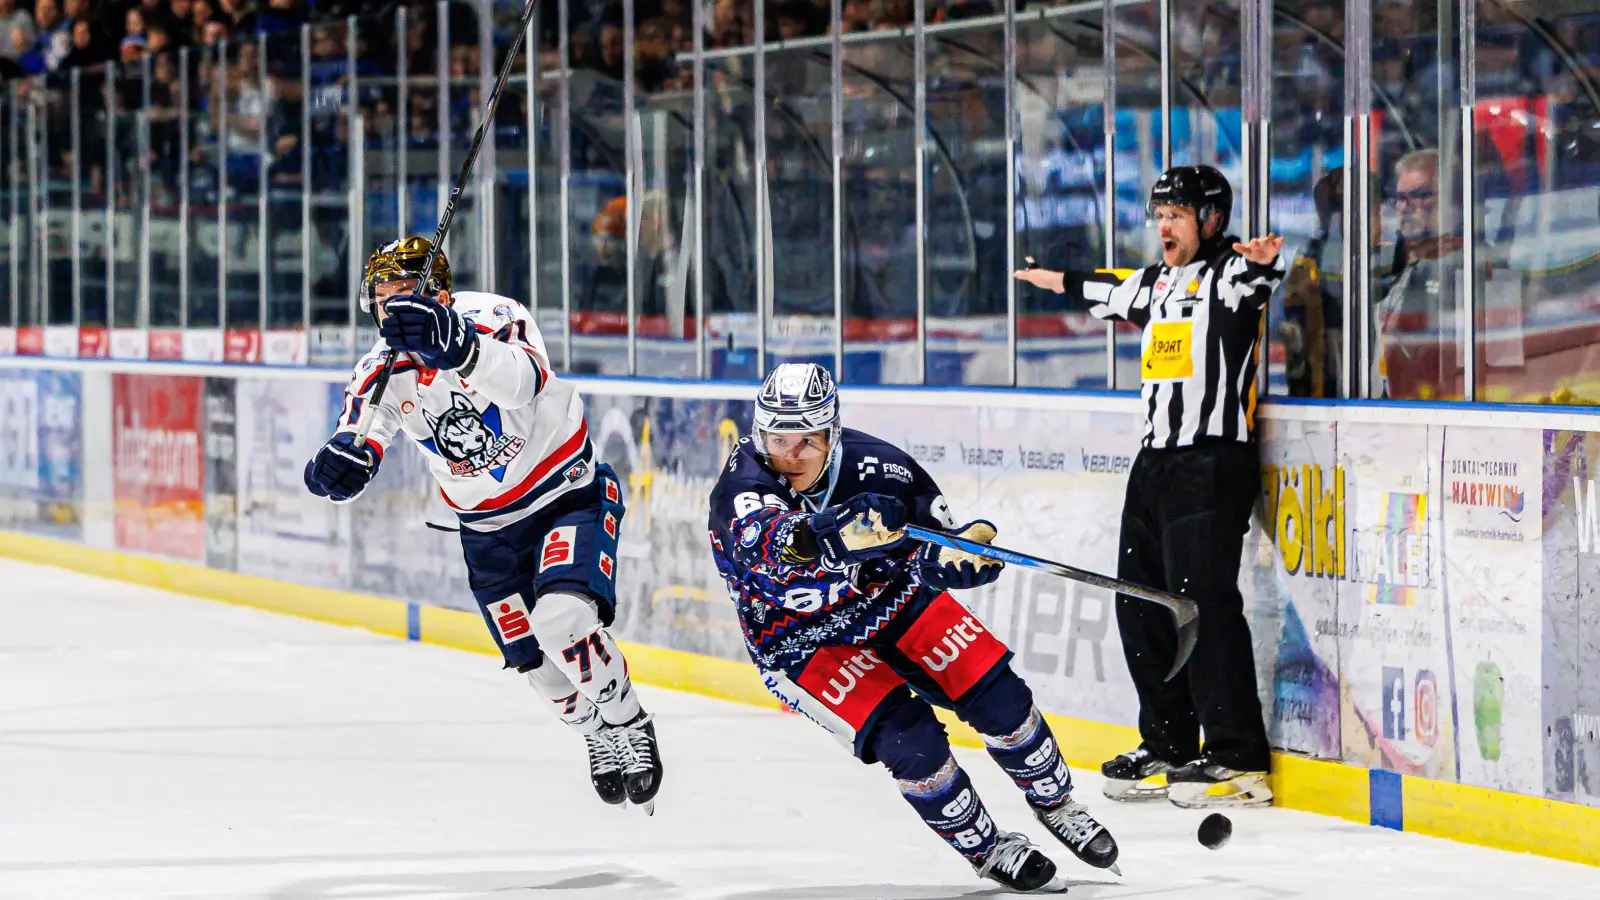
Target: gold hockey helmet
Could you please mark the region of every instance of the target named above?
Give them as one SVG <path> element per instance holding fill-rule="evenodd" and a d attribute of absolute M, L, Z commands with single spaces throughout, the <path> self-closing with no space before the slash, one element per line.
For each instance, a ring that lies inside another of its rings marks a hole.
<path fill-rule="evenodd" d="M 360 300 L 362 310 L 372 313 L 376 286 L 383 283 L 407 279 L 420 279 L 429 253 L 433 246 L 431 240 L 418 236 L 410 236 L 384 244 L 369 256 L 364 270 Z M 421 287 L 422 291 L 434 295 L 452 289 L 451 271 L 447 255 L 441 250 L 436 259 L 429 285 Z"/>

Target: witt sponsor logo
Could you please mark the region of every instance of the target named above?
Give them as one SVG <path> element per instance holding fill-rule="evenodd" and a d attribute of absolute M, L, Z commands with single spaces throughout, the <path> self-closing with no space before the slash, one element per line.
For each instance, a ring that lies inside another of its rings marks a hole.
<path fill-rule="evenodd" d="M 835 676 L 828 677 L 827 686 L 822 692 L 824 700 L 835 706 L 840 706 L 864 677 L 884 663 L 869 649 L 863 649 L 839 663 Z"/>
<path fill-rule="evenodd" d="M 576 532 L 576 526 L 562 526 L 554 529 L 547 534 L 541 553 L 541 571 L 557 566 L 570 564 L 573 559 L 573 548 Z"/>
<path fill-rule="evenodd" d="M 524 600 L 520 594 L 513 594 L 493 604 L 492 613 L 493 622 L 503 644 L 508 644 L 529 636 L 533 632 L 528 617 L 529 611 Z"/>
<path fill-rule="evenodd" d="M 1291 466 L 1265 463 L 1261 469 L 1268 521 L 1287 572 L 1322 578 L 1342 578 L 1346 575 L 1345 504 L 1345 474 L 1342 467 L 1327 468 L 1310 464 Z"/>
<path fill-rule="evenodd" d="M 202 458 L 199 433 L 195 431 L 171 431 L 161 428 L 144 428 L 140 414 L 134 411 L 128 424 L 119 424 L 116 430 L 115 475 L 117 482 L 125 486 L 156 488 L 197 487 L 201 482 L 200 466 Z"/>
<path fill-rule="evenodd" d="M 1086 451 L 1080 451 L 1081 459 L 1081 464 L 1083 471 L 1095 474 L 1106 474 L 1119 475 L 1127 473 L 1131 469 L 1132 457 L 1128 456 L 1105 454 L 1092 454 Z"/>
<path fill-rule="evenodd" d="M 1002 448 L 984 448 L 980 446 L 969 447 L 963 443 L 959 445 L 962 458 L 965 465 L 983 467 L 999 467 L 1004 465 L 1004 452 Z"/>
<path fill-rule="evenodd" d="M 976 640 L 978 635 L 986 632 L 971 615 L 963 617 L 961 621 L 947 629 L 943 641 L 932 648 L 933 658 L 923 654 L 922 661 L 930 672 L 942 672 L 959 658 L 963 650 Z"/>
<path fill-rule="evenodd" d="M 1030 450 L 1018 445 L 1018 456 L 1022 468 L 1030 470 L 1057 471 L 1064 471 L 1066 467 L 1066 453 Z"/>

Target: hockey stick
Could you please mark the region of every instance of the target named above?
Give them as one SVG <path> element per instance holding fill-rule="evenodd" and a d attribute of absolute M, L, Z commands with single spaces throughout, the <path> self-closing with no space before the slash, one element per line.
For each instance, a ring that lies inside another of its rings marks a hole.
<path fill-rule="evenodd" d="M 1198 604 L 1192 599 L 1044 559 L 986 544 L 941 531 L 908 525 L 904 532 L 911 538 L 1011 564 L 1040 570 L 1161 605 L 1173 613 L 1178 631 L 1178 647 L 1173 667 L 1166 677 L 1169 682 L 1183 668 L 1193 651 L 1198 637 Z"/>
<path fill-rule="evenodd" d="M 472 139 L 465 158 L 442 214 L 418 286 L 418 290 L 425 290 L 456 213 L 458 202 L 474 167 L 486 135 L 492 127 L 499 101 L 509 79 L 539 0 L 526 0 L 520 21 L 487 103 L 485 114 Z M 370 397 L 362 411 L 355 438 L 356 447 L 364 447 L 374 420 L 372 412 L 381 402 L 399 357 L 395 351 L 389 350 L 383 367 L 376 380 Z M 448 76 L 441 78 L 441 102 L 447 102 Z M 534 86 L 529 84 L 530 99 Z"/>

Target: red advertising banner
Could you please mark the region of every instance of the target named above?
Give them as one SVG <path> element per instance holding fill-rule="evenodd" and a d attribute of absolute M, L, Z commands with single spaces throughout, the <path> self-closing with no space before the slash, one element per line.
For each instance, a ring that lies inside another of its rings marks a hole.
<path fill-rule="evenodd" d="M 224 361 L 235 363 L 261 363 L 261 331 L 246 329 L 228 329 L 224 336 Z"/>
<path fill-rule="evenodd" d="M 44 354 L 44 329 L 40 326 L 24 326 L 18 329 L 17 344 L 17 354 L 38 356 Z"/>
<path fill-rule="evenodd" d="M 110 331 L 104 326 L 81 326 L 78 332 L 78 358 L 104 358 L 109 355 L 110 345 Z"/>
<path fill-rule="evenodd" d="M 184 360 L 183 332 L 175 329 L 154 329 L 149 334 L 149 358 L 153 360 Z"/>
<path fill-rule="evenodd" d="M 113 379 L 113 463 L 116 543 L 121 548 L 201 561 L 205 560 L 202 469 L 202 411 L 204 379 L 197 377 L 114 374 Z"/>

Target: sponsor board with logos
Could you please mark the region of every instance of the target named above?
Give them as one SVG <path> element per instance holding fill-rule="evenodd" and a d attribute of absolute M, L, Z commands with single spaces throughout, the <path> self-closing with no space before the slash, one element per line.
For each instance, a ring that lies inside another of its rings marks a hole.
<path fill-rule="evenodd" d="M 325 382 L 301 380 L 239 379 L 235 407 L 237 511 L 237 556 L 239 572 L 264 576 L 291 567 L 299 572 L 301 582 L 326 587 L 344 587 L 350 584 L 350 518 L 347 505 L 332 504 L 309 493 L 304 487 L 303 474 L 306 463 L 328 438 L 341 405 L 342 390 Z"/>
<path fill-rule="evenodd" d="M 1241 568 L 1240 586 L 1252 626 L 1263 701 L 1276 747 L 1351 763 L 1600 805 L 1600 511 L 1591 482 L 1600 470 L 1600 434 L 1315 420 L 1263 419 L 1261 495 Z M 84 384 L 39 386 L 37 370 L 0 373 L 0 380 L 33 381 L 33 394 L 11 385 L 6 396 L 58 398 L 7 414 L 0 428 L 8 528 L 29 527 L 9 517 L 18 499 L 46 497 L 47 480 L 74 499 L 92 479 L 69 466 L 46 478 L 40 460 L 54 457 L 100 468 L 117 516 L 102 545 L 188 559 L 296 582 L 336 586 L 425 604 L 472 610 L 457 536 L 425 525 L 450 522 L 415 447 L 403 439 L 390 448 L 377 480 L 355 504 L 305 506 L 303 464 L 327 436 L 343 379 L 279 379 L 258 369 L 248 378 L 127 375 L 85 364 Z M 1142 429 L 1136 413 L 851 401 L 846 420 L 902 447 L 940 482 L 956 521 L 991 518 L 1004 546 L 1114 573 L 1121 502 Z M 615 523 L 619 638 L 742 661 L 746 658 L 736 619 L 707 547 L 705 500 L 732 447 L 749 430 L 749 402 L 638 395 L 614 388 L 588 393 L 588 415 L 599 458 L 617 470 L 628 512 Z M 1014 664 L 1048 712 L 1130 726 L 1138 713 L 1117 633 L 1114 597 L 1085 585 L 1012 568 L 995 586 L 959 595 L 977 625 L 1014 650 Z M 111 448 L 102 461 L 81 452 L 90 435 L 104 435 Z"/>
<path fill-rule="evenodd" d="M 1543 434 L 1543 478 L 1541 504 L 1542 607 L 1541 664 L 1542 686 L 1540 721 L 1544 742 L 1542 760 L 1544 794 L 1553 798 L 1600 807 L 1600 510 L 1596 506 L 1596 480 L 1600 478 L 1600 433 L 1551 430 Z M 1495 712 L 1504 715 L 1504 695 L 1495 689 L 1492 670 L 1486 673 L 1485 698 L 1478 703 L 1488 708 L 1490 726 L 1495 724 Z"/>
<path fill-rule="evenodd" d="M 1444 780 L 1457 780 L 1454 728 L 1449 711 L 1428 700 L 1438 695 L 1428 687 L 1450 677 L 1451 669 L 1447 643 L 1447 612 L 1440 574 L 1441 564 L 1438 461 L 1444 434 L 1439 427 L 1343 422 L 1338 427 L 1338 453 L 1344 486 L 1347 563 L 1339 589 L 1338 640 L 1343 758 L 1369 767 Z"/>
<path fill-rule="evenodd" d="M 78 373 L 41 370 L 15 370 L 0 368 L 0 527 L 75 539 L 81 534 L 83 492 L 83 461 L 81 379 Z"/>

